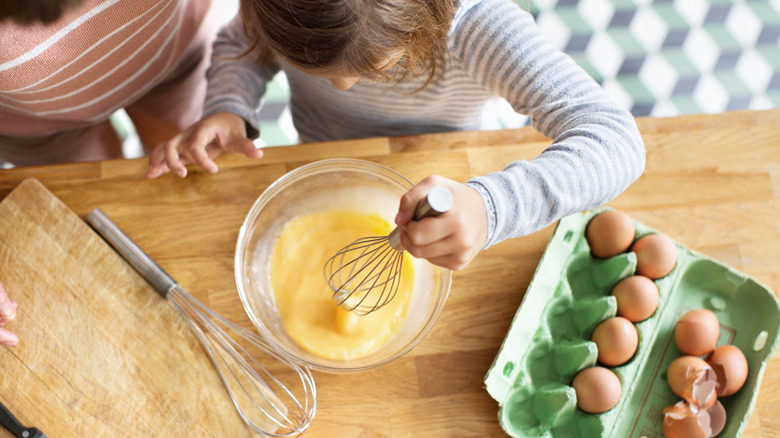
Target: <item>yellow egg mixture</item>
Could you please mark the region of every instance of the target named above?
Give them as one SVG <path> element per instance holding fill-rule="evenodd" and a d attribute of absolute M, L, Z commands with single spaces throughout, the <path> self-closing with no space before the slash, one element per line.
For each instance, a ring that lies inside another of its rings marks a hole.
<path fill-rule="evenodd" d="M 404 252 L 401 280 L 397 295 L 391 302 L 378 310 L 364 316 L 345 310 L 332 298 L 333 294 L 323 275 L 323 267 L 327 260 L 345 246 L 359 238 L 370 236 L 381 236 L 389 234 L 392 228 L 388 222 L 377 215 L 348 210 L 328 210 L 302 215 L 286 224 L 273 248 L 270 264 L 270 275 L 277 306 L 287 332 L 293 340 L 310 352 L 321 357 L 337 360 L 356 359 L 373 353 L 389 342 L 401 328 L 412 293 L 414 282 L 414 273 L 410 256 Z"/>

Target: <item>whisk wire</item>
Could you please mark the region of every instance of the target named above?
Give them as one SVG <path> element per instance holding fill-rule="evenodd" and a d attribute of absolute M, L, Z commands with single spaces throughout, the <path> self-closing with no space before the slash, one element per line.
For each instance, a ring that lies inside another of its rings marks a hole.
<path fill-rule="evenodd" d="M 403 253 L 387 244 L 388 236 L 359 239 L 344 248 L 326 262 L 324 271 L 329 284 L 334 291 L 333 298 L 348 310 L 355 311 L 360 314 L 367 314 L 383 306 L 394 297 L 400 284 L 400 278 Z M 351 253 L 358 254 L 354 258 L 348 259 Z"/>
<path fill-rule="evenodd" d="M 297 436 L 304 432 L 311 423 L 316 412 L 316 386 L 310 370 L 288 359 L 264 341 L 259 335 L 223 317 L 190 295 L 131 240 L 100 209 L 95 209 L 87 217 L 88 222 L 126 259 L 154 288 L 161 296 L 165 297 L 182 316 L 200 342 L 213 363 L 228 393 L 240 416 L 250 429 L 263 436 Z M 268 363 L 279 364 L 294 372 L 299 379 L 292 377 L 281 380 L 260 363 L 256 355 L 246 349 L 237 337 L 229 335 L 229 331 L 272 359 Z"/>
<path fill-rule="evenodd" d="M 328 266 L 332 267 L 340 265 L 340 269 L 333 270 L 328 279 L 329 284 L 333 284 L 337 283 L 342 285 L 350 283 L 365 267 L 371 263 L 371 257 L 374 257 L 377 250 L 383 248 L 383 244 L 388 239 L 385 237 L 370 237 L 358 239 L 349 246 L 343 248 L 326 262 L 326 271 Z M 347 255 L 359 252 L 361 253 L 352 259 L 346 259 Z M 370 258 L 367 262 L 361 263 L 365 258 Z M 338 277 L 335 282 L 333 278 Z M 345 276 L 348 279 L 344 280 Z"/>
<path fill-rule="evenodd" d="M 271 350 L 259 336 L 226 319 L 190 296 L 179 286 L 170 291 L 168 298 L 182 315 L 201 341 L 215 366 L 239 414 L 246 424 L 256 433 L 267 436 L 293 436 L 303 433 L 313 418 L 316 407 L 316 396 L 312 376 L 307 369 L 300 370 L 299 374 L 304 395 L 303 405 L 289 388 L 275 377 L 250 353 L 218 325 L 215 320 L 244 338 L 259 349 L 290 366 L 297 367 Z M 243 408 L 239 398 L 244 398 L 269 420 L 277 426 L 277 430 L 269 431 L 258 425 Z M 285 403 L 279 399 L 279 395 L 258 372 L 259 369 L 291 402 Z M 259 399 L 266 400 L 262 407 Z"/>
<path fill-rule="evenodd" d="M 389 303 L 397 294 L 400 284 L 404 248 L 400 241 L 399 227 L 395 227 L 388 236 L 376 236 L 360 238 L 340 250 L 326 261 L 323 268 L 324 277 L 333 292 L 332 296 L 339 306 L 362 315 L 366 315 Z M 412 221 L 418 221 L 424 218 L 437 216 L 450 210 L 453 203 L 453 197 L 449 189 L 440 184 L 431 188 L 428 193 L 415 207 Z M 374 295 L 369 299 L 369 294 Z"/>

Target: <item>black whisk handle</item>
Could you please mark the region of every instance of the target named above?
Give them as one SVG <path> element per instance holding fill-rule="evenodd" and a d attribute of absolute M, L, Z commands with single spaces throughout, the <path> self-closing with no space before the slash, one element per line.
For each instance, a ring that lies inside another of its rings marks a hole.
<path fill-rule="evenodd" d="M 161 295 L 167 298 L 168 292 L 177 286 L 177 282 L 132 241 L 109 217 L 98 208 L 88 214 L 87 221 L 140 275 Z"/>

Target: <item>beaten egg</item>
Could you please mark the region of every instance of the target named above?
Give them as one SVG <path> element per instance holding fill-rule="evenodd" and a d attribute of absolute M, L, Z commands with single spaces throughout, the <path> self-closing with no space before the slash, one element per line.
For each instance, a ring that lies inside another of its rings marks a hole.
<path fill-rule="evenodd" d="M 401 283 L 393 300 L 383 307 L 365 316 L 360 316 L 341 307 L 332 297 L 333 293 L 323 276 L 323 267 L 328 258 L 353 241 L 361 237 L 387 235 L 393 227 L 378 215 L 346 210 L 331 210 L 305 214 L 293 219 L 285 225 L 273 247 L 270 262 L 270 275 L 275 301 L 286 332 L 299 345 L 310 352 L 321 357 L 337 360 L 348 360 L 367 356 L 377 351 L 393 339 L 402 327 L 407 311 L 414 285 L 414 266 L 408 253 L 403 253 Z"/>

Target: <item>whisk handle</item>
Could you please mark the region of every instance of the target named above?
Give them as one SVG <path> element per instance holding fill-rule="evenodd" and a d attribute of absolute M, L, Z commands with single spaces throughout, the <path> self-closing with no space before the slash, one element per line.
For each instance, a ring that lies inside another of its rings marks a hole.
<path fill-rule="evenodd" d="M 413 220 L 418 221 L 424 218 L 437 216 L 449 211 L 453 203 L 453 197 L 449 189 L 443 186 L 433 186 L 424 199 L 420 200 L 415 209 Z"/>
<path fill-rule="evenodd" d="M 88 214 L 87 221 L 125 260 L 148 281 L 160 295 L 167 298 L 168 292 L 177 286 L 177 282 L 168 274 L 142 250 L 107 216 L 98 208 Z"/>
<path fill-rule="evenodd" d="M 423 199 L 420 200 L 416 206 L 413 218 L 414 221 L 418 221 L 428 217 L 433 217 L 438 216 L 450 210 L 453 203 L 453 197 L 449 189 L 443 186 L 434 186 Z M 388 235 L 388 242 L 395 250 L 403 251 L 404 249 L 400 242 L 399 227 L 397 227 Z"/>

